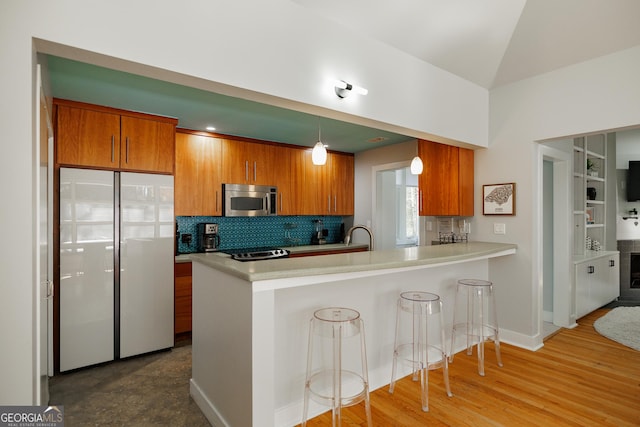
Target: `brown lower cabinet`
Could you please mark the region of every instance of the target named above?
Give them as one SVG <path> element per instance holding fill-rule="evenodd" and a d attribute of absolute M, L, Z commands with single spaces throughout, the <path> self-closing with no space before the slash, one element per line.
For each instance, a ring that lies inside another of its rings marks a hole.
<path fill-rule="evenodd" d="M 174 333 L 177 335 L 192 332 L 192 262 L 182 262 L 180 263 L 174 263 L 174 290 L 174 295 L 175 299 L 174 304 Z M 292 253 L 289 257 L 298 257 L 324 255 L 365 251 L 368 249 L 361 247 L 356 248 L 329 250 L 322 250 L 300 253 Z"/>
<path fill-rule="evenodd" d="M 176 335 L 192 331 L 192 262 L 174 263 L 174 317 L 174 332 Z"/>

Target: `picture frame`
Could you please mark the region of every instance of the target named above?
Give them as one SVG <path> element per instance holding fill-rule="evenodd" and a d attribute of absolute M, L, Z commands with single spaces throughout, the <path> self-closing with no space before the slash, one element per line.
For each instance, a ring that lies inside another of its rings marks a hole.
<path fill-rule="evenodd" d="M 515 216 L 516 212 L 516 206 L 515 202 L 516 196 L 516 183 L 501 183 L 499 184 L 495 184 L 483 185 L 483 215 L 502 215 Z"/>

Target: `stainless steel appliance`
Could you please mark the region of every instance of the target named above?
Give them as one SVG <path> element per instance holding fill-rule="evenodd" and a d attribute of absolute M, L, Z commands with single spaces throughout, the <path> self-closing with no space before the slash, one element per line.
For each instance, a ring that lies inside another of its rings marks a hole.
<path fill-rule="evenodd" d="M 220 237 L 218 233 L 218 224 L 212 223 L 199 223 L 198 226 L 198 233 L 199 241 L 198 248 L 200 252 L 211 252 L 218 251 L 220 244 Z"/>
<path fill-rule="evenodd" d="M 317 245 L 326 244 L 326 238 L 328 235 L 328 230 L 323 227 L 323 220 L 319 219 L 314 220 L 315 226 L 315 230 L 312 235 L 311 240 L 311 245 Z"/>
<path fill-rule="evenodd" d="M 223 210 L 224 216 L 239 217 L 268 216 L 273 216 L 277 215 L 277 186 L 271 186 L 249 185 L 243 184 L 223 184 Z"/>
<path fill-rule="evenodd" d="M 264 260 L 288 257 L 290 252 L 284 249 L 267 247 L 265 248 L 234 249 L 226 250 L 223 252 L 232 256 L 230 258 L 240 261 L 249 261 Z"/>
<path fill-rule="evenodd" d="M 60 372 L 171 347 L 174 343 L 173 325 L 174 303 L 173 271 L 174 257 L 174 192 L 172 176 L 69 168 L 60 168 Z"/>

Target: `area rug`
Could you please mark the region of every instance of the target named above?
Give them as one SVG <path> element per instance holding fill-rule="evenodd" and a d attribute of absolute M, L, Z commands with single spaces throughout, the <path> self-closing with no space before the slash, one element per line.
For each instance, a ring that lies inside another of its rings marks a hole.
<path fill-rule="evenodd" d="M 603 316 L 598 319 L 594 322 L 594 327 L 597 332 L 606 337 L 612 340 L 634 349 L 640 351 L 640 305 L 633 307 L 616 307 Z"/>

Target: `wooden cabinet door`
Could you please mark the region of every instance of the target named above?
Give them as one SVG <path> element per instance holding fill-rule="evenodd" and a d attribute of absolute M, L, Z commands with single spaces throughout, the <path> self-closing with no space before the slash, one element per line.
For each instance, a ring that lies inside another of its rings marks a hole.
<path fill-rule="evenodd" d="M 474 154 L 472 150 L 421 140 L 418 144 L 418 151 L 425 167 L 419 178 L 419 216 L 474 216 Z"/>
<path fill-rule="evenodd" d="M 354 157 L 347 155 L 331 153 L 331 178 L 332 182 L 331 199 L 331 215 L 353 215 L 354 211 Z"/>
<path fill-rule="evenodd" d="M 279 148 L 274 145 L 269 144 L 249 143 L 248 151 L 250 154 L 248 159 L 249 169 L 249 183 L 257 185 L 266 185 L 271 186 L 276 185 L 277 176 L 285 165 L 283 163 L 286 159 L 278 156 L 279 152 Z"/>
<path fill-rule="evenodd" d="M 174 263 L 174 333 L 178 334 L 192 331 L 192 262 L 186 263 Z"/>
<path fill-rule="evenodd" d="M 222 141 L 217 138 L 200 135 L 177 132 L 176 137 L 175 172 L 175 216 L 220 216 L 222 200 L 221 163 Z"/>
<path fill-rule="evenodd" d="M 175 125 L 168 123 L 134 117 L 121 116 L 121 138 L 120 167 L 125 170 L 160 172 L 174 174 L 174 159 Z"/>
<path fill-rule="evenodd" d="M 224 159 L 223 174 L 225 183 L 261 185 L 275 185 L 276 175 L 280 167 L 278 157 L 277 159 L 278 147 L 268 144 L 255 143 L 251 142 L 227 139 L 223 144 L 223 155 Z"/>
<path fill-rule="evenodd" d="M 304 199 L 304 215 L 327 215 L 331 214 L 332 207 L 331 192 L 332 187 L 331 174 L 331 157 L 328 156 L 326 165 L 314 165 L 312 161 L 311 151 L 304 151 L 305 185 L 306 193 Z"/>
<path fill-rule="evenodd" d="M 56 137 L 57 153 L 57 163 L 61 165 L 74 165 L 110 169 L 115 169 L 119 167 L 120 155 L 120 115 L 72 107 L 64 105 L 57 105 Z"/>
<path fill-rule="evenodd" d="M 289 184 L 290 200 L 290 210 L 288 214 L 293 215 L 304 215 L 307 208 L 307 203 L 306 199 L 309 195 L 307 183 L 306 179 L 305 166 L 307 162 L 311 162 L 311 150 L 290 149 L 289 153 L 290 157 L 290 180 Z"/>
<path fill-rule="evenodd" d="M 249 184 L 249 155 L 248 151 L 249 147 L 248 143 L 241 141 L 226 139 L 222 143 L 222 156 L 223 158 L 222 169 L 223 182 L 230 184 Z"/>
<path fill-rule="evenodd" d="M 424 164 L 424 169 L 419 180 L 421 194 L 420 215 L 439 216 L 445 216 L 458 215 L 459 209 L 459 181 L 458 177 L 459 163 L 457 147 L 426 141 L 419 141 L 419 154 Z"/>
<path fill-rule="evenodd" d="M 293 182 L 296 178 L 292 173 L 292 160 L 295 161 L 296 159 L 294 152 L 299 150 L 287 147 L 274 147 L 273 173 L 273 181 L 272 185 L 276 185 L 278 189 L 278 215 L 296 215 L 295 206 L 295 199 L 294 192 L 297 184 Z"/>
<path fill-rule="evenodd" d="M 469 149 L 460 148 L 458 149 L 459 161 L 459 211 L 458 215 L 463 216 L 474 216 L 474 151 Z"/>

